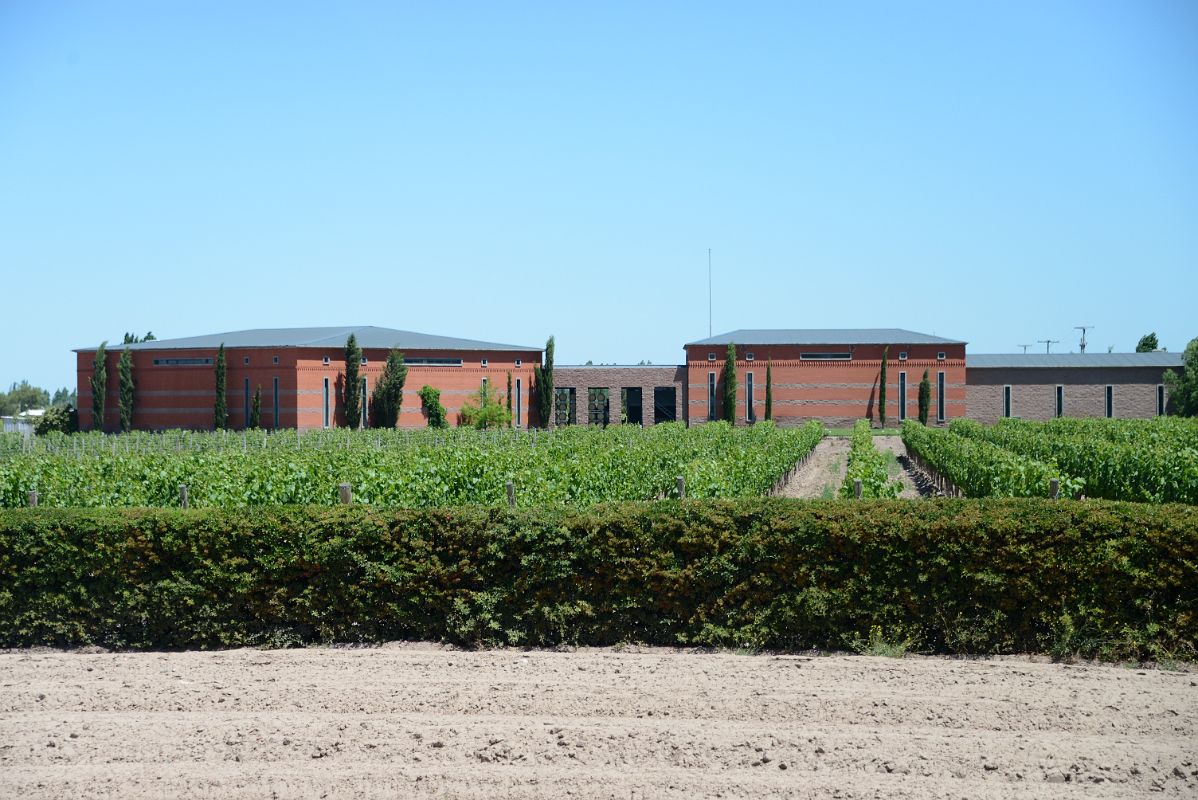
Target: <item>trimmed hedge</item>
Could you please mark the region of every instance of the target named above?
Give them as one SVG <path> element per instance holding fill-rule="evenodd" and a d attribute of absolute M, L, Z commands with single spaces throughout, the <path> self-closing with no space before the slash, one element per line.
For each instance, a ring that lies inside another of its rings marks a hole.
<path fill-rule="evenodd" d="M 247 510 L 20 509 L 0 511 L 0 646 L 96 644 L 112 648 L 193 648 L 421 639 L 488 645 L 611 644 L 621 642 L 783 649 L 841 648 L 875 627 L 919 650 L 950 653 L 1045 652 L 1117 658 L 1189 656 L 1198 640 L 1198 507 L 1025 499 L 836 502 L 757 499 L 614 504 L 584 509 L 501 510 L 476 507 L 387 511 L 362 507 L 281 507 Z"/>

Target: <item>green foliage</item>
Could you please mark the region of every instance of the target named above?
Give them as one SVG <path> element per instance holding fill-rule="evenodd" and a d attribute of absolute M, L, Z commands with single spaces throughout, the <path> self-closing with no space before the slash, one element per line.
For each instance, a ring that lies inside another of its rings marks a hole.
<path fill-rule="evenodd" d="M 489 382 L 484 382 L 478 391 L 463 402 L 461 407 L 459 425 L 483 430 L 507 427 L 511 425 L 511 418 L 510 405 L 507 409 L 497 398 L 496 394 L 491 388 Z"/>
<path fill-rule="evenodd" d="M 389 352 L 387 362 L 371 396 L 370 406 L 372 427 L 394 429 L 398 422 L 402 407 L 403 390 L 407 375 L 407 369 L 402 352 L 393 349 Z"/>
<path fill-rule="evenodd" d="M 50 405 L 50 397 L 47 391 L 39 387 L 33 386 L 25 379 L 18 383 L 12 383 L 7 393 L 0 392 L 0 415 L 13 415 L 31 409 L 44 409 Z M 56 397 L 61 396 L 56 392 Z M 59 392 L 65 392 L 65 388 Z"/>
<path fill-rule="evenodd" d="M 117 649 L 220 648 L 294 643 L 441 640 L 464 645 L 613 645 L 626 640 L 656 645 L 795 650 L 859 646 L 867 652 L 1001 653 L 1058 651 L 1114 659 L 1194 654 L 1198 631 L 1198 510 L 1193 507 L 1035 500 L 954 500 L 829 503 L 749 499 L 610 504 L 587 510 L 479 508 L 383 511 L 366 507 L 282 507 L 248 510 L 61 510 L 48 508 L 0 510 L 0 647 L 97 645 Z"/>
<path fill-rule="evenodd" d="M 362 395 L 360 373 L 359 369 L 362 356 L 362 352 L 356 341 L 356 336 L 351 333 L 347 339 L 345 351 L 344 394 L 345 418 L 347 426 L 351 429 L 356 430 L 361 426 L 362 414 Z"/>
<path fill-rule="evenodd" d="M 1159 349 L 1159 342 L 1155 331 L 1141 337 L 1135 349 L 1136 353 L 1152 352 Z"/>
<path fill-rule="evenodd" d="M 736 351 L 735 344 L 730 343 L 727 348 L 722 377 L 722 419 L 733 425 L 736 425 L 736 398 L 737 390 Z"/>
<path fill-rule="evenodd" d="M 261 418 L 261 407 L 262 387 L 258 384 L 253 395 L 249 419 L 246 426 L 251 429 L 256 429 L 260 428 Z"/>
<path fill-rule="evenodd" d="M 887 416 L 887 396 L 888 346 L 884 346 L 880 370 L 879 393 L 879 415 L 880 427 L 885 428 Z"/>
<path fill-rule="evenodd" d="M 34 422 L 34 433 L 39 436 L 45 436 L 55 433 L 73 433 L 78 431 L 78 416 L 76 410 L 71 406 L 52 405 L 44 414 Z"/>
<path fill-rule="evenodd" d="M 1166 370 L 1163 379 L 1168 390 L 1170 410 L 1175 414 L 1184 417 L 1198 417 L 1198 337 L 1188 343 L 1183 354 L 1183 371 L 1179 374 L 1172 369 Z"/>
<path fill-rule="evenodd" d="M 673 494 L 677 475 L 685 477 L 689 497 L 749 497 L 763 494 L 823 437 L 819 422 L 796 429 L 779 429 L 770 422 L 744 429 L 716 423 L 689 430 L 679 422 L 642 428 L 636 427 L 565 427 L 555 432 L 496 430 L 400 430 L 279 432 L 247 431 L 236 437 L 220 433 L 177 431 L 116 436 L 84 435 L 26 441 L 16 434 L 0 438 L 0 506 L 24 506 L 27 491 L 38 490 L 44 506 L 176 506 L 179 484 L 188 484 L 192 507 L 336 504 L 338 482 L 352 483 L 356 503 L 380 506 L 442 506 L 469 503 L 505 505 L 505 481 L 514 480 L 523 505 L 589 505 L 606 501 L 650 499 Z"/>
<path fill-rule="evenodd" d="M 863 419 L 856 421 L 851 437 L 851 442 L 846 477 L 841 487 L 840 494 L 841 498 L 855 498 L 854 480 L 862 480 L 862 497 L 867 499 L 884 498 L 896 498 L 902 492 L 902 484 L 898 481 L 888 481 L 887 457 L 874 447 L 873 438 L 869 421 Z"/>
<path fill-rule="evenodd" d="M 227 429 L 228 415 L 226 385 L 227 375 L 227 366 L 224 342 L 219 346 L 215 367 L 214 429 L 219 430 Z"/>
<path fill-rule="evenodd" d="M 887 636 L 880 625 L 872 625 L 868 637 L 861 639 L 855 639 L 851 644 L 853 650 L 862 655 L 878 657 L 903 658 L 911 647 L 911 640 L 892 636 Z"/>
<path fill-rule="evenodd" d="M 772 359 L 767 360 L 765 399 L 765 412 L 764 416 L 766 421 L 772 421 L 773 417 L 772 371 Z"/>
<path fill-rule="evenodd" d="M 148 332 L 142 337 L 137 336 L 135 333 L 125 332 L 122 343 L 126 345 L 136 343 L 154 341 L 156 338 L 152 332 Z"/>
<path fill-rule="evenodd" d="M 132 430 L 135 401 L 135 384 L 133 374 L 133 364 L 132 353 L 126 345 L 122 352 L 118 364 L 119 398 L 119 431 L 123 433 Z"/>
<path fill-rule="evenodd" d="M 926 426 L 928 422 L 931 398 L 931 386 L 929 376 L 929 372 L 926 368 L 918 387 L 918 419 L 921 424 Z"/>
<path fill-rule="evenodd" d="M 428 427 L 434 429 L 443 429 L 448 427 L 446 409 L 440 402 L 440 390 L 425 384 L 419 391 L 423 412 L 426 418 Z"/>
<path fill-rule="evenodd" d="M 553 369 L 555 344 L 554 337 L 550 336 L 546 343 L 544 366 L 534 364 L 533 390 L 537 405 L 538 416 L 542 428 L 550 428 L 554 414 L 554 402 L 555 398 Z"/>
<path fill-rule="evenodd" d="M 63 387 L 55 391 L 50 403 L 52 407 L 67 407 L 74 408 L 77 403 L 77 394 L 76 390 L 72 388 Z"/>
<path fill-rule="evenodd" d="M 93 375 L 91 379 L 92 403 L 92 429 L 100 431 L 104 429 L 107 377 L 106 340 L 99 345 L 93 361 Z"/>
<path fill-rule="evenodd" d="M 506 410 L 510 426 L 513 416 L 513 409 L 512 405 L 513 401 L 512 397 L 513 393 L 512 390 L 513 386 L 512 381 L 512 373 L 508 370 L 507 375 Z"/>

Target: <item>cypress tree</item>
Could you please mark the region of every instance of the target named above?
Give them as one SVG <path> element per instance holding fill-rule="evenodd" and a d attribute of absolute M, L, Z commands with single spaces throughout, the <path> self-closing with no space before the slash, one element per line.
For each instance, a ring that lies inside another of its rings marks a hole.
<path fill-rule="evenodd" d="M 371 421 L 372 427 L 394 428 L 399 420 L 402 404 L 403 390 L 407 375 L 407 369 L 402 352 L 393 349 L 389 353 L 386 364 L 374 390 L 371 394 L 370 405 L 372 417 Z"/>
<path fill-rule="evenodd" d="M 252 401 L 250 415 L 248 422 L 247 427 L 252 429 L 256 429 L 260 427 L 261 408 L 261 400 L 262 388 L 260 383 L 256 388 Z"/>
<path fill-rule="evenodd" d="M 119 428 L 120 432 L 126 432 L 132 430 L 135 396 L 134 398 L 135 388 L 132 369 L 132 353 L 126 345 L 121 355 L 118 364 L 119 388 Z"/>
<path fill-rule="evenodd" d="M 219 346 L 215 369 L 214 429 L 220 430 L 227 427 L 228 414 L 226 390 L 226 378 L 227 368 L 224 342 Z"/>
<path fill-rule="evenodd" d="M 736 425 L 736 402 L 737 384 L 736 361 L 736 349 L 734 343 L 730 343 L 727 348 L 725 363 L 723 371 L 723 418 L 732 424 Z"/>
<path fill-rule="evenodd" d="M 931 395 L 931 387 L 929 377 L 929 372 L 925 368 L 918 390 L 918 412 L 919 422 L 926 426 L 928 421 Z"/>
<path fill-rule="evenodd" d="M 765 397 L 765 420 L 769 421 L 773 420 L 772 407 L 772 359 L 768 359 L 767 363 Z"/>
<path fill-rule="evenodd" d="M 345 416 L 347 427 L 355 430 L 360 427 L 362 414 L 362 399 L 361 384 L 359 373 L 362 352 L 356 341 L 356 336 L 351 333 L 346 342 L 345 357 L 345 377 L 344 394 Z"/>
<path fill-rule="evenodd" d="M 538 414 L 542 428 L 550 428 L 553 420 L 554 410 L 554 388 L 553 367 L 555 342 L 554 337 L 550 336 L 546 343 L 544 368 L 540 365 L 534 365 L 534 383 Z"/>
<path fill-rule="evenodd" d="M 513 405 L 512 392 L 512 374 L 509 370 L 507 373 L 507 384 L 506 407 L 509 423 L 512 418 Z"/>
<path fill-rule="evenodd" d="M 887 381 L 888 351 L 888 346 L 884 347 L 881 365 L 879 398 L 880 414 L 880 427 L 885 428 L 886 423 Z"/>
<path fill-rule="evenodd" d="M 106 355 L 105 351 L 106 340 L 99 345 L 93 363 L 93 375 L 91 380 L 92 400 L 92 429 L 102 431 L 104 427 L 104 419 L 107 377 L 106 364 Z"/>

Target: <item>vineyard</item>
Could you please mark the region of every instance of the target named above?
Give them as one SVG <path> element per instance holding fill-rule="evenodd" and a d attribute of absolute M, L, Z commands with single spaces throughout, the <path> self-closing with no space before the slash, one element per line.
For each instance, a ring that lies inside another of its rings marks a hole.
<path fill-rule="evenodd" d="M 167 507 L 179 505 L 179 486 L 187 485 L 190 505 L 201 507 L 237 507 L 296 504 L 331 505 L 338 502 L 338 484 L 351 483 L 354 502 L 389 507 L 422 507 L 506 504 L 506 482 L 513 482 L 519 505 L 589 505 L 601 502 L 676 496 L 676 477 L 683 477 L 689 498 L 736 498 L 762 495 L 824 436 L 824 428 L 817 422 L 798 429 L 781 429 L 768 422 L 741 429 L 720 423 L 689 429 L 678 423 L 643 428 L 628 426 L 563 428 L 555 431 L 356 431 L 199 433 L 178 431 L 107 436 L 88 434 L 28 440 L 6 436 L 0 443 L 0 507 L 24 506 L 29 491 L 37 491 L 40 505 L 59 507 Z"/>
<path fill-rule="evenodd" d="M 1008 419 L 990 427 L 966 419 L 954 420 L 948 430 L 925 428 L 912 421 L 904 422 L 903 439 L 908 449 L 970 497 L 1017 497 L 1048 496 L 1052 479 L 1058 482 L 1060 494 L 1129 501 L 1198 503 L 1198 421 L 1168 418 L 1153 420 L 1061 419 L 1045 423 Z"/>

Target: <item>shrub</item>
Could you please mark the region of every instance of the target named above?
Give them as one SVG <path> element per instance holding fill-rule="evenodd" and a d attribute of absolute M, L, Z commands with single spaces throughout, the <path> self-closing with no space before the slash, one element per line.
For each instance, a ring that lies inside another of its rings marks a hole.
<path fill-rule="evenodd" d="M 423 411 L 426 417 L 429 428 L 439 429 L 448 427 L 445 407 L 439 402 L 440 390 L 425 384 L 419 391 Z"/>

